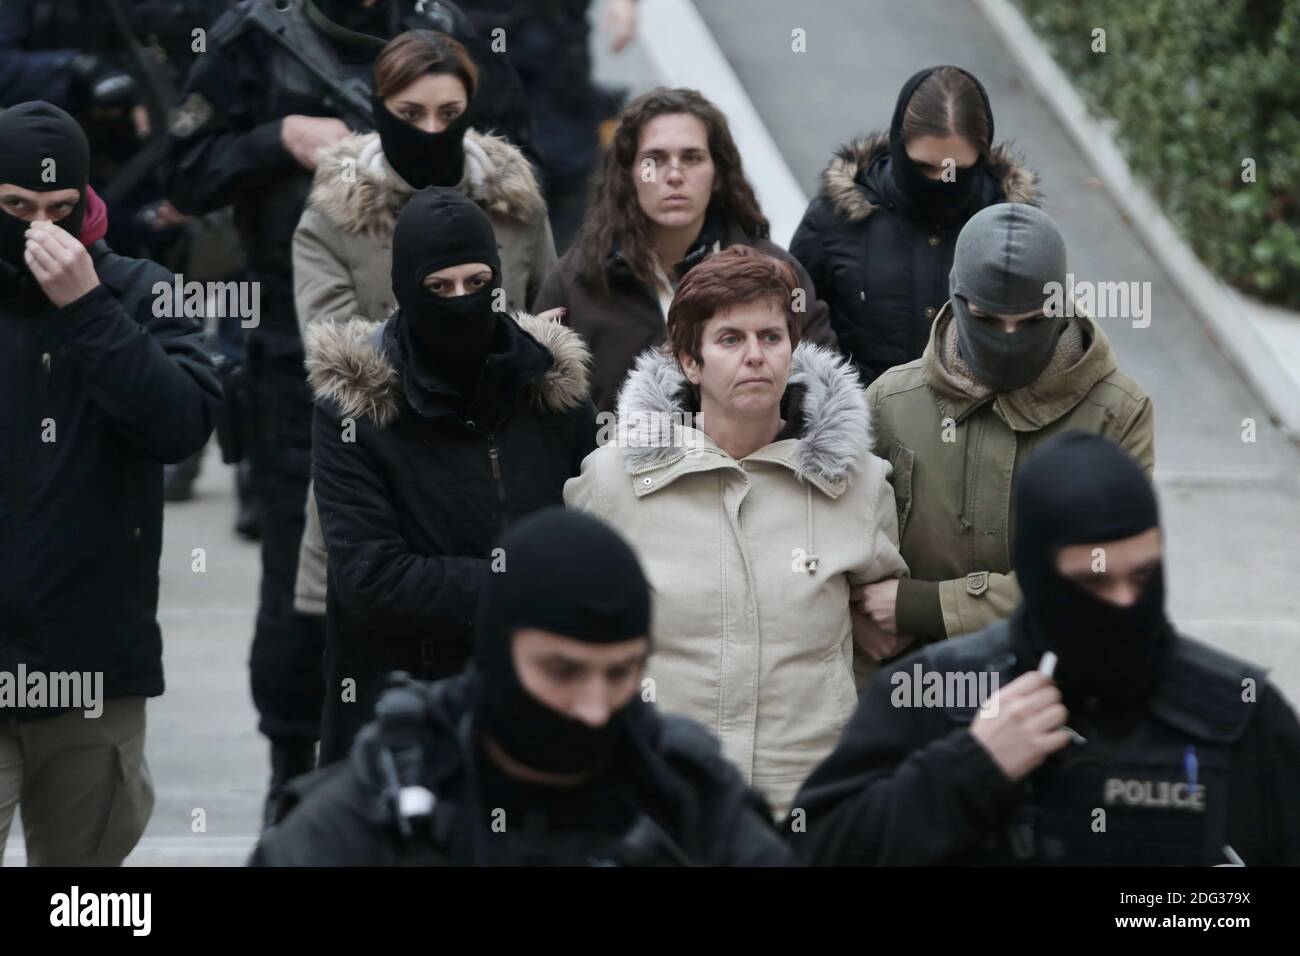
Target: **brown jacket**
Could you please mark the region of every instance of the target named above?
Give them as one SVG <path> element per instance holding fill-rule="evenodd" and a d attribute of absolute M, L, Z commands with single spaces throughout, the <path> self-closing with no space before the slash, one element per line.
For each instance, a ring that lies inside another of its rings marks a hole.
<path fill-rule="evenodd" d="M 616 251 L 609 258 L 610 293 L 601 294 L 579 275 L 579 248 L 575 245 L 564 255 L 546 277 L 532 307 L 535 314 L 560 306 L 569 309 L 564 321 L 584 336 L 593 355 L 592 398 L 598 412 L 613 412 L 618 389 L 641 353 L 665 340 L 666 318 L 657 295 L 633 277 Z M 796 272 L 807 303 L 801 338 L 832 349 L 837 347 L 825 304 L 816 298 L 816 292 L 806 270 L 786 251 L 768 240 L 750 238 L 734 225 L 725 225 L 717 248 L 743 243 L 788 263 Z M 690 269 L 684 262 L 696 263 L 696 253 L 705 250 L 707 241 L 677 267 L 678 280 Z"/>
<path fill-rule="evenodd" d="M 1042 442 L 1067 430 L 1078 429 L 1102 435 L 1129 451 L 1150 476 L 1154 466 L 1154 423 L 1151 401 L 1144 391 L 1121 371 L 1106 336 L 1093 320 L 1083 317 L 1070 321 L 1048 366 L 1035 382 L 1013 392 L 995 396 L 976 383 L 958 354 L 950 307 L 946 304 L 933 326 L 923 357 L 885 372 L 867 390 L 873 421 L 874 453 L 890 462 L 899 522 L 900 550 L 913 578 L 900 584 L 897 607 L 899 633 L 929 638 L 953 637 L 980 629 L 1012 612 L 1021 597 L 1010 559 L 1012 481 L 1019 465 Z"/>
<path fill-rule="evenodd" d="M 292 251 L 297 317 L 305 341 L 307 327 L 324 320 L 343 322 L 359 316 L 373 322 L 385 320 L 396 306 L 391 289 L 391 241 L 396 218 L 414 191 L 386 162 L 377 133 L 348 136 L 321 155 L 309 200 L 294 235 Z M 490 220 L 499 246 L 503 286 L 509 311 L 524 311 L 556 260 L 543 196 L 524 154 L 506 140 L 470 129 L 465 135 L 465 174 L 456 188 L 479 204 Z"/>

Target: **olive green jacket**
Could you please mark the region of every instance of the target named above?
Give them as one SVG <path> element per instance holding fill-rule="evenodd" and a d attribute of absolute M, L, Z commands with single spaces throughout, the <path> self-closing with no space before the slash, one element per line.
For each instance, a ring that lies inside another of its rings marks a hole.
<path fill-rule="evenodd" d="M 1154 422 L 1150 397 L 1120 370 L 1107 338 L 1092 318 L 1071 319 L 1047 368 L 1031 385 L 997 396 L 978 384 L 958 354 L 950 306 L 944 305 L 933 326 L 922 358 L 886 371 L 868 388 L 876 455 L 891 463 L 902 555 L 913 579 L 901 581 L 896 612 L 899 632 L 931 640 L 975 631 L 1011 613 L 1021 598 L 1010 557 L 1012 479 L 1018 466 L 1038 445 L 1057 434 L 1076 429 L 1102 434 L 1130 451 L 1150 477 L 1154 466 Z"/>

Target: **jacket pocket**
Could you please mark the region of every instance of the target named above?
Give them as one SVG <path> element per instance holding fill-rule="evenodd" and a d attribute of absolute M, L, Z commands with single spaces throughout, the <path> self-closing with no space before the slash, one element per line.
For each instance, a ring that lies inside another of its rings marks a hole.
<path fill-rule="evenodd" d="M 893 471 L 892 480 L 898 520 L 898 531 L 900 546 L 904 536 L 906 524 L 912 505 L 912 481 L 915 455 L 913 451 L 901 445 L 896 445 L 891 454 L 890 461 Z"/>
<path fill-rule="evenodd" d="M 827 669 L 827 680 L 832 691 L 832 697 L 835 706 L 843 718 L 836 732 L 837 736 L 857 708 L 859 698 L 858 693 L 858 674 L 857 653 L 851 637 L 847 651 L 842 643 L 836 646 L 824 660 L 824 665 Z"/>
<path fill-rule="evenodd" d="M 129 738 L 114 744 L 117 767 L 114 776 L 105 827 L 88 864 L 96 866 L 119 866 L 138 843 L 152 814 L 155 798 L 151 777 L 144 755 L 144 726 Z"/>

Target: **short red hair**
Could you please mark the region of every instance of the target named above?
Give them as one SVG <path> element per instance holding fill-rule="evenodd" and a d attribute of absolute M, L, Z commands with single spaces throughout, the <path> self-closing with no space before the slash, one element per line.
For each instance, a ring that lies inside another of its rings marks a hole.
<path fill-rule="evenodd" d="M 797 276 L 788 264 L 749 246 L 738 244 L 709 256 L 689 271 L 680 283 L 667 315 L 667 346 L 674 357 L 686 354 L 701 362 L 700 347 L 705 324 L 720 312 L 732 307 L 764 300 L 776 300 L 785 316 L 792 349 L 798 345 L 800 336 L 799 322 L 793 310 L 792 299 L 798 286 Z"/>

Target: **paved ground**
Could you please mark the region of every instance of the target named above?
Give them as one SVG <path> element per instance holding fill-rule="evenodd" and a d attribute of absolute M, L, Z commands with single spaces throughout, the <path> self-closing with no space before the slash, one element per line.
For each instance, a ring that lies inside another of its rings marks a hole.
<path fill-rule="evenodd" d="M 1150 328 L 1107 327 L 1126 369 L 1155 397 L 1158 427 L 1158 477 L 1169 536 L 1170 583 L 1174 613 L 1192 632 L 1274 667 L 1276 677 L 1293 701 L 1300 701 L 1300 599 L 1291 581 L 1300 531 L 1300 451 L 1269 425 L 1265 411 L 1207 336 L 1076 156 L 1047 108 L 1016 80 L 1006 51 L 971 5 L 955 0 L 808 0 L 794 8 L 776 0 L 746 0 L 742 17 L 734 0 L 697 0 L 698 6 L 806 193 L 815 193 L 818 172 L 835 145 L 856 131 L 887 125 L 898 88 L 916 68 L 949 61 L 971 68 L 988 85 L 1000 138 L 1013 138 L 1042 176 L 1048 208 L 1066 232 L 1074 272 L 1081 279 L 1140 279 L 1152 282 L 1156 314 Z M 267 769 L 265 744 L 256 733 L 246 669 L 259 568 L 257 548 L 232 535 L 231 476 L 213 446 L 192 502 L 167 507 L 162 565 L 162 605 L 167 693 L 150 704 L 148 755 L 157 789 L 157 810 L 130 864 L 238 864 L 245 858 L 256 833 Z M 599 75 L 641 88 L 653 80 L 644 51 L 634 48 L 617 58 L 597 55 Z M 16 826 L 7 853 L 7 866 L 25 861 Z M 1257 443 L 1241 443 L 1242 418 L 1258 421 Z M 791 53 L 791 30 L 807 30 L 807 54 Z M 206 572 L 192 571 L 194 548 L 206 549 Z M 204 811 L 206 832 L 193 832 L 196 810 Z"/>

